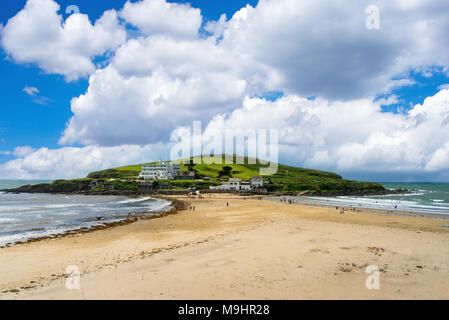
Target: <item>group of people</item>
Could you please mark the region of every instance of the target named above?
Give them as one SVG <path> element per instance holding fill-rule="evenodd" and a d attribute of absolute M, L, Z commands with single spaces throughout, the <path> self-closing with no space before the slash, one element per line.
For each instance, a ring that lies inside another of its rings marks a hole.
<path fill-rule="evenodd" d="M 341 208 L 337 206 L 336 209 L 336 210 L 340 209 L 340 214 L 344 214 L 345 210 L 344 206 L 343 208 L 342 206 Z M 350 206 L 349 210 L 353 211 L 354 213 L 356 210 L 356 208 L 351 205 Z"/>
<path fill-rule="evenodd" d="M 288 203 L 288 204 L 292 204 L 296 203 L 296 200 L 293 199 L 281 198 L 281 202 Z"/>
<path fill-rule="evenodd" d="M 205 199 L 205 196 L 201 195 L 203 194 L 197 193 L 190 193 L 186 196 L 190 199 L 198 199 L 202 200 L 200 199 Z M 209 194 L 209 198 L 212 198 L 212 194 Z M 214 196 L 215 198 L 215 195 Z"/>

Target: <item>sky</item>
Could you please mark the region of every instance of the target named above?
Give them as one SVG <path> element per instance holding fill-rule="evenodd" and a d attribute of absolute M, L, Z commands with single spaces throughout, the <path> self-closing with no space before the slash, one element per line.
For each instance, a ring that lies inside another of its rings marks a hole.
<path fill-rule="evenodd" d="M 238 130 L 277 129 L 279 133 L 279 163 L 338 172 L 346 178 L 380 181 L 426 181 L 449 182 L 449 10 L 447 0 L 410 0 L 370 1 L 350 0 L 340 3 L 330 0 L 215 0 L 177 1 L 155 0 L 128 1 L 124 0 L 5 0 L 0 3 L 0 179 L 46 179 L 82 177 L 94 170 L 167 158 L 173 145 L 171 138 L 191 127 L 193 121 L 201 121 L 203 130 L 210 133 L 231 129 Z"/>

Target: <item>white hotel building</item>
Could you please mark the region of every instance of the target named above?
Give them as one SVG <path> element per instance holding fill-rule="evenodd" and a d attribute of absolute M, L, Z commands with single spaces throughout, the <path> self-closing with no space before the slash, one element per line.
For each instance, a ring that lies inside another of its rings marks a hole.
<path fill-rule="evenodd" d="M 219 186 L 210 186 L 209 189 L 214 190 L 225 190 L 232 191 L 230 190 L 237 191 L 249 191 L 251 190 L 251 186 L 250 182 L 241 181 L 241 179 L 237 178 L 231 178 L 230 177 L 229 182 L 226 182 Z"/>
<path fill-rule="evenodd" d="M 159 180 L 172 180 L 180 174 L 181 168 L 180 164 L 169 162 L 158 162 L 157 164 L 147 165 L 143 165 L 142 170 L 138 178 L 144 179 Z"/>

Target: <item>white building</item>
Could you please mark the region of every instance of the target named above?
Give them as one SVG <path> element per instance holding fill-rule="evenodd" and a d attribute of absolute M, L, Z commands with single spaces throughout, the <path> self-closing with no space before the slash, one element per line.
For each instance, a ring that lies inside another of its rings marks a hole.
<path fill-rule="evenodd" d="M 237 178 L 230 178 L 229 181 L 219 186 L 211 186 L 210 189 L 218 190 L 233 191 L 247 191 L 251 190 L 251 186 L 250 182 L 241 181 L 241 179 Z"/>
<path fill-rule="evenodd" d="M 246 182 L 245 181 L 241 182 L 241 183 L 239 187 L 239 190 L 246 191 L 248 191 L 252 189 L 251 186 L 250 182 Z"/>
<path fill-rule="evenodd" d="M 229 188 L 231 189 L 228 190 L 238 190 L 240 189 L 241 181 L 241 179 L 237 178 L 230 178 L 228 184 L 229 184 Z"/>
<path fill-rule="evenodd" d="M 262 177 L 260 176 L 252 176 L 250 179 L 251 187 L 256 188 L 263 188 L 264 186 L 264 182 Z"/>
<path fill-rule="evenodd" d="M 172 180 L 179 175 L 181 168 L 180 164 L 169 162 L 163 162 L 161 161 L 156 164 L 148 165 L 143 165 L 142 170 L 138 178 L 146 179 L 159 180 Z"/>

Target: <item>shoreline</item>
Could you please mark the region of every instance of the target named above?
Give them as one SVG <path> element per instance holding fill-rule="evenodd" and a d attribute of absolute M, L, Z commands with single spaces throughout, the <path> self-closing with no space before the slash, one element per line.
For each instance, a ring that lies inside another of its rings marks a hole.
<path fill-rule="evenodd" d="M 206 189 L 198 189 L 203 194 L 231 194 L 241 196 L 258 196 L 273 197 L 292 196 L 299 197 L 303 196 L 312 197 L 327 197 L 332 198 L 342 196 L 356 196 L 360 197 L 371 196 L 377 196 L 402 195 L 414 193 L 411 191 L 398 190 L 396 193 L 389 190 L 389 192 L 379 192 L 357 193 L 346 193 L 348 192 L 336 193 L 332 192 L 328 193 L 289 192 L 269 192 L 247 191 L 235 192 L 233 193 L 228 190 L 219 190 L 221 191 Z M 130 197 L 143 196 L 181 196 L 186 194 L 187 190 L 155 190 L 151 192 L 145 191 L 138 192 L 132 191 L 87 191 L 65 192 L 52 192 L 38 191 L 34 192 L 30 191 L 23 191 L 15 189 L 6 189 L 0 190 L 0 194 L 33 194 L 74 195 L 97 196 L 126 196 Z"/>
<path fill-rule="evenodd" d="M 122 220 L 113 222 L 107 222 L 100 225 L 71 229 L 57 234 L 32 238 L 23 241 L 19 241 L 12 243 L 7 243 L 0 246 L 0 250 L 29 243 L 38 242 L 43 240 L 56 239 L 83 234 L 89 233 L 134 223 L 141 220 L 147 220 L 161 218 L 168 215 L 177 214 L 179 211 L 186 210 L 188 205 L 186 201 L 191 200 L 184 195 L 148 194 L 130 194 L 126 195 L 117 193 L 105 194 L 73 193 L 63 193 L 61 194 L 70 195 L 74 194 L 87 196 L 94 195 L 122 195 L 130 198 L 147 196 L 149 197 L 161 199 L 168 201 L 173 208 L 167 211 L 156 212 L 150 215 L 146 215 L 147 212 L 133 212 L 128 214 L 128 217 Z M 344 212 L 363 212 L 389 216 L 408 217 L 443 220 L 449 220 L 449 214 L 440 214 L 412 211 L 408 211 L 381 209 L 360 206 L 354 207 L 355 211 L 349 209 Z M 212 195 L 226 195 L 221 199 L 226 199 L 227 195 L 229 200 L 238 197 L 248 199 L 254 199 L 258 200 L 260 198 L 264 201 L 269 201 L 278 202 L 287 205 L 297 205 L 307 207 L 325 208 L 334 209 L 336 205 L 327 205 L 323 203 L 310 203 L 298 202 L 290 204 L 281 202 L 278 195 L 249 195 L 237 193 L 209 193 Z M 53 193 L 57 195 L 62 193 Z M 211 199 L 211 198 L 204 196 L 206 198 Z M 179 200 L 182 198 L 186 200 Z"/>
<path fill-rule="evenodd" d="M 67 230 L 60 233 L 28 239 L 24 241 L 19 241 L 12 243 L 7 243 L 0 246 L 0 250 L 3 249 L 40 241 L 47 240 L 65 238 L 65 237 L 79 235 L 107 229 L 130 224 L 142 220 L 148 220 L 160 218 L 168 215 L 177 214 L 180 210 L 184 210 L 186 206 L 185 202 L 177 199 L 171 199 L 161 196 L 152 196 L 153 198 L 157 198 L 165 200 L 169 202 L 169 206 L 173 208 L 166 211 L 154 212 L 148 215 L 148 212 L 133 212 L 128 214 L 128 217 L 119 221 L 111 222 L 106 222 L 102 224 L 89 227 L 84 227 Z"/>
<path fill-rule="evenodd" d="M 421 218 L 436 219 L 445 220 L 449 220 L 449 214 L 439 213 L 441 214 L 435 213 L 415 211 L 409 211 L 388 209 L 374 208 L 366 207 L 362 206 L 352 207 L 355 211 L 348 207 L 344 205 L 340 205 L 339 207 L 343 207 L 346 209 L 345 212 L 365 212 L 386 215 Z M 321 203 L 313 203 L 298 202 L 291 204 L 294 205 L 311 206 L 315 207 L 330 208 L 335 208 L 337 205 L 333 205 Z M 280 202 L 280 200 L 273 197 L 271 201 Z"/>

